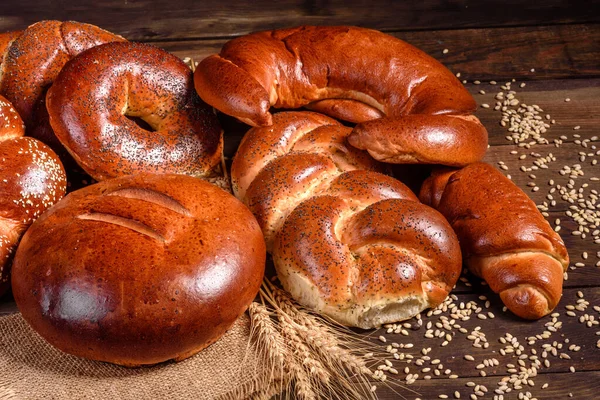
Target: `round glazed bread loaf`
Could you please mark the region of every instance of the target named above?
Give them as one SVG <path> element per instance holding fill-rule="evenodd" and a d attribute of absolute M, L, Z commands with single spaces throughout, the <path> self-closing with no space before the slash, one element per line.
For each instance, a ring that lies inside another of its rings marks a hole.
<path fill-rule="evenodd" d="M 278 276 L 284 287 L 297 301 L 346 325 L 369 328 L 409 318 L 426 308 L 436 306 L 444 300 L 458 278 L 461 270 L 461 254 L 456 236 L 442 215 L 433 209 L 420 203 L 414 194 L 401 182 L 377 172 L 383 168 L 366 154 L 345 144 L 351 129 L 326 116 L 308 112 L 284 112 L 273 115 L 273 126 L 251 129 L 244 137 L 232 164 L 232 182 L 236 195 L 246 203 L 257 218 L 273 257 Z"/>
<path fill-rule="evenodd" d="M 252 214 L 234 197 L 213 185 L 191 176 L 139 174 L 101 182 L 71 193 L 34 223 L 24 236 L 15 256 L 12 281 L 15 300 L 24 318 L 46 340 L 63 351 L 83 357 L 128 366 L 149 365 L 172 359 L 181 360 L 194 354 L 219 339 L 252 302 L 261 284 L 265 266 L 265 244 L 259 228 Z"/>
<path fill-rule="evenodd" d="M 124 41 L 125 39 L 92 25 L 77 22 L 41 21 L 30 26 L 20 35 L 14 37 L 2 55 L 0 79 L 0 94 L 4 95 L 14 106 L 23 119 L 27 129 L 27 134 L 41 140 L 62 156 L 64 152 L 60 144 L 53 134 L 47 120 L 47 114 L 44 102 L 47 88 L 51 86 L 54 80 L 67 61 L 83 51 L 100 44 L 116 41 Z"/>
<path fill-rule="evenodd" d="M 66 176 L 62 165 L 56 154 L 47 146 L 36 139 L 29 137 L 24 137 L 24 124 L 16 111 L 4 97 L 0 96 L 0 297 L 10 288 L 10 267 L 13 254 L 21 237 L 30 224 L 48 208 L 64 196 L 66 189 Z"/>
<path fill-rule="evenodd" d="M 552 312 L 560 300 L 562 293 L 563 273 L 569 265 L 569 256 L 562 240 L 540 213 L 535 204 L 521 189 L 494 167 L 483 163 L 476 163 L 459 170 L 438 170 L 424 182 L 420 195 L 421 200 L 439 210 L 448 220 L 459 238 L 465 263 L 473 274 L 484 279 L 493 291 L 499 294 L 505 305 L 518 316 L 529 319 L 537 319 Z"/>
<path fill-rule="evenodd" d="M 56 135 L 80 166 L 97 181 L 141 172 L 185 174 L 195 176 L 206 176 L 221 162 L 223 148 L 222 131 L 218 120 L 213 110 L 200 100 L 194 90 L 192 73 L 189 67 L 178 58 L 154 46 L 136 43 L 126 42 L 107 44 L 93 48 L 79 55 L 65 65 L 47 94 L 47 107 L 52 127 Z M 132 118 L 138 118 L 147 123 L 148 127 L 139 126 Z"/>
<path fill-rule="evenodd" d="M 240 37 L 227 42 L 218 55 L 213 55 L 200 62 L 195 72 L 196 89 L 204 101 L 221 111 L 253 126 L 269 125 L 273 122 L 269 107 L 292 109 L 306 106 L 334 117 L 355 122 L 361 122 L 385 116 L 396 117 L 411 114 L 460 114 L 473 112 L 476 108 L 476 102 L 454 75 L 440 63 L 420 50 L 397 38 L 374 30 L 356 27 L 326 27 L 305 26 L 294 28 L 260 32 Z"/>

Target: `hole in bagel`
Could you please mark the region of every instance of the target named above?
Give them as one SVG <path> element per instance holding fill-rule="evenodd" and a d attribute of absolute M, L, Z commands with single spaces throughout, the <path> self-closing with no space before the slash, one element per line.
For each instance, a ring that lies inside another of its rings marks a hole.
<path fill-rule="evenodd" d="M 158 131 L 157 130 L 141 117 L 129 115 L 125 114 L 125 117 L 132 121 L 139 127 L 147 131 L 154 132 Z"/>

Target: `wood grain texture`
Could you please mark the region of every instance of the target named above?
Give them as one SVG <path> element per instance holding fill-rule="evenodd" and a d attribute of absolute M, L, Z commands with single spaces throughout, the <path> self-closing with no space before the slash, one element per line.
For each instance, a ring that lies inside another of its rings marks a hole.
<path fill-rule="evenodd" d="M 543 374 L 536 379 L 536 387 L 526 389 L 541 400 L 595 399 L 596 390 L 590 382 L 596 382 L 600 377 L 600 371 L 580 372 L 575 375 L 571 373 L 559 373 Z M 474 381 L 470 378 L 445 379 L 442 385 L 438 380 L 421 380 L 407 388 L 398 387 L 393 389 L 382 388 L 377 391 L 378 400 L 395 400 L 399 399 L 412 400 L 418 399 L 427 400 L 438 400 L 440 395 L 446 394 L 448 399 L 455 399 L 454 394 L 457 390 L 460 394 L 460 399 L 469 399 L 470 395 L 475 393 L 475 387 L 468 387 L 468 383 Z M 477 378 L 477 384 L 485 385 L 489 393 L 479 399 L 493 399 L 494 393 L 498 379 L 493 377 Z M 517 391 L 503 395 L 505 400 L 518 399 Z M 541 389 L 542 384 L 549 384 L 547 388 Z"/>
<path fill-rule="evenodd" d="M 180 0 L 135 0 L 127 1 L 113 0 L 72 2 L 67 0 L 24 0 L 16 2 L 5 1 L 0 4 L 0 31 L 23 29 L 30 24 L 42 19 L 75 20 L 94 24 L 132 40 L 185 39 L 234 36 L 258 30 L 280 28 L 303 24 L 328 25 L 356 25 L 389 31 L 423 30 L 528 25 L 537 25 L 542 21 L 546 24 L 558 24 L 600 21 L 600 15 L 589 11 L 600 4 L 599 0 L 583 1 L 551 0 L 540 2 L 505 1 L 501 0 L 479 1 L 461 0 L 449 2 L 441 0 L 407 1 L 375 0 L 371 1 L 313 0 L 296 1 L 288 0 L 274 2 L 262 0 L 249 2 L 241 0 L 234 0 L 225 2 Z"/>
<path fill-rule="evenodd" d="M 409 398 L 435 399 L 442 393 L 454 398 L 453 393 L 458 390 L 463 398 L 467 398 L 476 390 L 467 386 L 467 382 L 485 385 L 489 393 L 484 398 L 492 398 L 499 381 L 506 376 L 510 376 L 507 365 L 512 364 L 519 368 L 519 358 L 527 369 L 536 357 L 543 362 L 548 359 L 549 364 L 538 369 L 538 377 L 531 376 L 534 386 L 524 385 L 523 392 L 530 391 L 540 399 L 555 398 L 559 395 L 567 397 L 569 393 L 577 394 L 576 399 L 592 399 L 589 384 L 574 384 L 585 376 L 595 376 L 598 366 L 596 354 L 597 326 L 589 327 L 579 322 L 579 317 L 588 314 L 598 314 L 590 307 L 600 301 L 600 291 L 597 287 L 580 290 L 567 289 L 555 311 L 557 320 L 563 324 L 545 339 L 535 339 L 530 345 L 529 338 L 543 333 L 552 317 L 548 316 L 536 322 L 524 322 L 509 312 L 503 312 L 501 303 L 498 298 L 481 287 L 478 294 L 458 295 L 453 304 L 459 305 L 471 302 L 482 308 L 483 313 L 493 312 L 495 318 L 483 321 L 474 315 L 467 321 L 456 320 L 454 329 L 444 329 L 439 325 L 445 318 L 450 319 L 447 313 L 423 317 L 423 327 L 419 327 L 414 319 L 410 321 L 412 328 L 406 328 L 408 335 L 389 333 L 382 329 L 369 335 L 377 346 L 383 345 L 377 338 L 381 336 L 386 337 L 386 344 L 398 343 L 401 347 L 411 343 L 413 348 L 399 350 L 414 357 L 412 361 L 402 360 L 393 361 L 393 367 L 399 371 L 398 377 L 401 383 L 408 374 L 419 374 L 421 379 L 405 388 L 419 392 L 415 394 L 401 388 L 395 390 Z M 501 354 L 500 349 L 506 349 L 507 345 L 499 341 L 508 334 L 512 335 L 523 348 L 521 356 L 515 353 Z M 453 338 L 448 346 L 440 346 L 446 338 L 425 338 L 426 327 L 430 321 L 433 330 L 439 329 Z M 467 337 L 475 328 L 484 334 L 489 348 L 475 348 Z M 575 316 L 568 316 L 566 306 L 575 304 L 582 299 L 592 304 L 584 311 L 575 311 Z M 493 358 L 499 361 L 498 365 L 481 368 L 476 367 L 485 360 Z M 383 388 L 379 393 L 381 399 L 393 398 L 390 389 Z M 423 356 L 422 349 L 430 349 L 422 365 L 417 365 L 415 361 Z M 544 345 L 552 345 L 557 348 L 555 356 L 550 350 L 544 355 Z M 443 373 L 438 377 L 432 373 L 441 364 Z M 490 299 L 489 308 L 485 308 L 485 300 L 479 299 L 480 294 Z M 514 391 L 504 398 L 516 400 L 518 391 Z M 572 375 L 569 367 L 574 367 L 578 374 Z M 465 360 L 464 355 L 473 356 L 473 361 Z M 457 375 L 458 379 L 446 379 L 451 374 Z M 458 326 L 466 329 L 468 333 L 460 333 Z M 430 375 L 432 380 L 423 380 L 424 375 Z M 544 383 L 550 384 L 546 390 L 541 388 Z M 486 372 L 486 377 L 479 376 L 481 370 Z M 579 349 L 570 347 L 579 345 Z"/>
<path fill-rule="evenodd" d="M 600 135 L 597 129 L 600 124 L 600 79 L 563 79 L 532 81 L 524 82 L 520 80 L 511 84 L 511 90 L 517 92 L 515 96 L 520 102 L 529 105 L 538 105 L 544 111 L 539 114 L 550 127 L 543 135 L 550 143 L 562 136 L 567 136 L 563 143 L 572 143 L 577 139 L 582 140 Z M 488 130 L 490 139 L 490 146 L 512 144 L 504 137 L 510 134 L 507 127 L 500 126 L 502 112 L 494 110 L 497 101 L 495 97 L 498 92 L 509 93 L 501 88 L 508 80 L 498 80 L 497 85 L 490 85 L 489 81 L 476 85 L 468 82 L 467 87 L 473 95 L 480 106 L 476 114 Z M 481 108 L 484 103 L 490 105 L 489 109 Z M 525 88 L 518 87 L 522 83 L 526 83 Z M 486 92 L 483 95 L 479 93 L 480 89 Z M 551 119 L 547 121 L 546 114 L 550 115 Z M 552 118 L 557 123 L 551 124 Z M 580 129 L 574 130 L 577 125 Z"/>
<path fill-rule="evenodd" d="M 592 77 L 600 77 L 600 64 L 597 59 L 600 52 L 600 24 L 578 24 L 549 26 L 445 30 L 433 31 L 391 32 L 389 33 L 421 49 L 440 61 L 452 71 L 461 73 L 460 79 L 485 81 L 494 80 L 509 80 L 513 78 L 526 80 Z M 155 44 L 180 57 L 192 57 L 197 62 L 208 56 L 219 52 L 226 39 L 213 39 L 170 42 L 157 41 Z M 449 50 L 447 54 L 443 54 L 444 48 Z"/>

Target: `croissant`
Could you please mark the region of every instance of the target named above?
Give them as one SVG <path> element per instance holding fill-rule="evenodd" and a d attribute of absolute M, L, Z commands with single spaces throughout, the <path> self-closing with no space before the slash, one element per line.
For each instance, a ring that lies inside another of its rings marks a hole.
<path fill-rule="evenodd" d="M 568 267 L 569 257 L 563 241 L 539 212 L 535 204 L 522 190 L 495 168 L 485 163 L 476 163 L 459 170 L 443 169 L 435 171 L 423 184 L 419 196 L 422 201 L 440 211 L 451 224 L 459 239 L 465 264 L 473 274 L 484 279 L 495 293 L 499 294 L 504 303 L 514 314 L 527 319 L 538 319 L 550 313 L 557 306 L 562 294 L 563 273 Z"/>

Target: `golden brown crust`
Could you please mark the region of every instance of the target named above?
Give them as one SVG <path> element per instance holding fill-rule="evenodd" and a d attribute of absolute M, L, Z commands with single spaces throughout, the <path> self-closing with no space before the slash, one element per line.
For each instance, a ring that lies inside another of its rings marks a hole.
<path fill-rule="evenodd" d="M 254 33 L 232 40 L 225 44 L 219 55 L 212 56 L 200 62 L 195 74 L 195 87 L 205 101 L 219 110 L 254 126 L 268 125 L 271 121 L 268 104 L 277 108 L 298 108 L 324 100 L 333 99 L 351 100 L 365 104 L 364 108 L 357 108 L 354 102 L 339 102 L 335 106 L 324 104 L 319 111 L 334 110 L 336 118 L 345 116 L 352 121 L 361 122 L 375 114 L 367 111 L 368 107 L 390 117 L 412 114 L 463 114 L 475 111 L 475 101 L 453 74 L 437 61 L 423 52 L 396 38 L 377 31 L 355 27 L 326 27 L 305 26 L 295 28 Z"/>
<path fill-rule="evenodd" d="M 508 308 L 516 314 L 525 318 L 539 318 L 549 313 L 559 301 L 562 290 L 563 271 L 568 267 L 569 259 L 567 251 L 561 238 L 550 226 L 527 195 L 510 180 L 492 166 L 482 163 L 475 163 L 455 172 L 445 172 L 431 178 L 425 184 L 420 197 L 424 201 L 440 201 L 436 208 L 446 217 L 459 237 L 464 259 L 472 272 L 486 280 L 492 289 L 500 294 Z"/>
<path fill-rule="evenodd" d="M 194 91 L 191 71 L 181 60 L 161 49 L 148 45 L 125 42 L 101 45 L 82 53 L 66 65 L 56 79 L 47 96 L 47 107 L 52 127 L 57 137 L 83 169 L 95 179 L 100 180 L 142 172 L 185 174 L 195 176 L 206 176 L 221 162 L 223 143 L 221 127 L 212 109 L 202 102 Z M 140 118 L 150 125 L 149 130 L 138 126 L 130 117 Z"/>
<path fill-rule="evenodd" d="M 342 99 L 326 99 L 324 100 L 320 100 L 307 104 L 305 108 L 317 112 L 322 113 L 337 119 L 357 123 L 364 121 L 368 121 L 384 117 L 385 115 L 377 109 L 371 106 L 356 100 Z"/>
<path fill-rule="evenodd" d="M 319 295 L 324 302 L 342 309 L 355 306 L 396 300 L 405 297 L 428 297 L 427 305 L 434 308 L 446 298 L 459 276 L 461 255 L 452 229 L 441 214 L 409 197 L 405 199 L 387 194 L 357 212 L 351 212 L 351 203 L 359 199 L 325 195 L 313 197 L 299 205 L 290 215 L 277 236 L 274 248 L 274 258 L 279 266 L 288 265 L 289 269 L 277 271 L 282 275 L 299 274 L 306 276 L 318 289 Z M 368 174 L 364 176 L 376 180 L 376 175 Z M 284 285 L 289 281 L 283 278 Z"/>
<path fill-rule="evenodd" d="M 273 115 L 273 126 L 252 128 L 245 136 L 233 161 L 232 180 L 236 193 L 249 207 L 259 221 L 282 284 L 298 301 L 345 324 L 367 328 L 412 317 L 425 308 L 438 305 L 447 295 L 458 278 L 461 266 L 459 244 L 450 226 L 438 212 L 418 202 L 417 197 L 402 183 L 378 172 L 383 168 L 365 153 L 347 145 L 346 139 L 351 130 L 324 116 L 307 112 L 288 112 Z"/>
<path fill-rule="evenodd" d="M 420 201 L 436 209 L 438 208 L 440 202 L 446 186 L 450 177 L 458 170 L 453 168 L 435 168 L 431 173 L 431 174 L 422 184 L 419 194 Z"/>
<path fill-rule="evenodd" d="M 265 266 L 265 246 L 260 230 L 252 214 L 234 197 L 207 182 L 189 176 L 141 174 L 104 181 L 72 193 L 32 225 L 22 240 L 14 260 L 13 289 L 17 305 L 30 325 L 53 345 L 66 352 L 86 358 L 130 366 L 155 364 L 163 361 L 188 357 L 217 340 L 246 309 L 253 300 L 261 284 Z"/>
<path fill-rule="evenodd" d="M 50 87 L 64 65 L 73 57 L 85 50 L 103 43 L 126 40 L 121 37 L 89 24 L 75 22 L 41 21 L 30 26 L 9 45 L 1 66 L 0 94 L 4 95 L 12 103 L 25 122 L 29 136 L 34 136 L 49 145 L 56 151 L 60 151 L 60 144 L 53 135 L 48 123 L 43 103 L 45 98 L 46 90 Z"/>
<path fill-rule="evenodd" d="M 9 47 L 13 40 L 20 36 L 23 32 L 24 31 L 9 31 L 11 32 L 0 33 L 0 67 L 2 63 L 5 55 Z"/>
<path fill-rule="evenodd" d="M 370 121 L 357 125 L 347 140 L 352 146 L 368 151 L 371 156 L 380 161 L 388 163 L 413 164 L 439 164 L 451 166 L 464 166 L 481 160 L 485 155 L 488 145 L 488 132 L 475 116 L 469 115 L 411 115 L 397 118 L 386 118 Z"/>
<path fill-rule="evenodd" d="M 16 111 L 4 97 L 0 96 L 0 155 L 0 296 L 2 296 L 10 286 L 10 266 L 13 254 L 22 235 L 32 222 L 43 212 L 64 196 L 66 189 L 66 176 L 62 165 L 56 154 L 50 148 L 34 138 L 24 136 L 24 124 Z"/>
<path fill-rule="evenodd" d="M 237 150 L 237 154 L 244 155 L 235 157 L 231 167 L 231 177 L 232 187 L 236 196 L 241 199 L 245 198 L 245 194 L 251 182 L 255 180 L 256 175 L 271 161 L 280 155 L 286 154 L 291 151 L 296 141 L 308 132 L 322 126 L 342 126 L 338 121 L 317 113 L 304 112 L 290 113 L 284 112 L 276 114 L 276 124 L 267 128 L 258 128 L 249 130 L 244 136 Z"/>
<path fill-rule="evenodd" d="M 325 116 L 310 112 L 284 112 L 273 115 L 273 126 L 252 128 L 245 136 L 232 163 L 231 175 L 232 185 L 237 197 L 244 201 L 257 218 L 265 236 L 268 251 L 271 249 L 275 234 L 289 212 L 301 202 L 320 191 L 325 190 L 330 181 L 342 172 L 360 169 L 365 170 L 382 171 L 382 167 L 365 153 L 346 144 L 346 137 L 352 130 Z"/>

